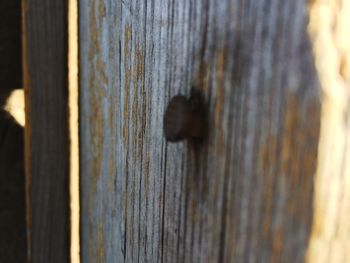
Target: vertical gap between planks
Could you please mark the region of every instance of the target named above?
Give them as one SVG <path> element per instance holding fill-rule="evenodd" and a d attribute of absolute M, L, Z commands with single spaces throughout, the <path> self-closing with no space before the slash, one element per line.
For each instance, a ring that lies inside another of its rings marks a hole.
<path fill-rule="evenodd" d="M 69 77 L 68 81 L 69 85 L 68 87 L 69 91 L 69 116 L 70 156 L 70 194 L 71 234 L 70 238 L 71 242 L 70 255 L 72 263 L 80 263 L 80 224 L 79 215 L 80 211 L 79 194 L 79 122 L 78 117 L 79 113 L 78 86 L 78 4 L 77 0 L 69 0 L 68 13 L 68 71 Z"/>
<path fill-rule="evenodd" d="M 27 246 L 27 256 L 28 262 L 30 262 L 31 254 L 31 224 L 31 216 L 30 191 L 31 173 L 30 150 L 31 122 L 27 121 L 31 119 L 30 112 L 30 105 L 29 96 L 30 90 L 26 84 L 29 83 L 29 71 L 28 67 L 27 56 L 26 19 L 26 14 L 28 7 L 27 0 L 21 0 L 22 24 L 22 66 L 23 84 L 24 93 L 25 117 L 24 142 L 24 146 L 25 178 L 25 206 L 26 224 Z"/>

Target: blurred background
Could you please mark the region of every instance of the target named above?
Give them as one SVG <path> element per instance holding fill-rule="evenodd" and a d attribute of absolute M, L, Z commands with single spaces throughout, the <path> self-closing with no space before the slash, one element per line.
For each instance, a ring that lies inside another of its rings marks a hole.
<path fill-rule="evenodd" d="M 24 135 L 23 131 L 24 121 L 24 102 L 22 85 L 21 42 L 21 0 L 16 0 L 10 1 L 0 0 L 0 262 L 26 262 L 26 239 L 25 216 L 24 165 L 23 166 L 24 154 Z"/>

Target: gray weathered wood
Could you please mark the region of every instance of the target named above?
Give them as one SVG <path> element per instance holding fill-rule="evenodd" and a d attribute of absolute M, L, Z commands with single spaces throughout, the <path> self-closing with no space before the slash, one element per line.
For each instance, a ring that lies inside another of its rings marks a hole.
<path fill-rule="evenodd" d="M 67 33 L 67 1 L 55 0 L 51 1 L 41 0 L 24 0 L 22 4 L 24 16 L 23 25 L 24 29 L 23 41 L 24 85 L 26 97 L 26 125 L 25 130 L 27 206 L 27 228 L 29 244 L 29 257 L 32 262 L 69 262 L 69 203 L 68 174 L 69 164 L 68 113 Z"/>
<path fill-rule="evenodd" d="M 307 23 L 306 2 L 301 0 L 251 0 L 247 1 L 229 0 L 184 1 L 138 0 L 113 1 L 107 0 L 80 1 L 81 169 L 81 255 L 84 262 L 302 262 L 307 248 L 312 216 L 313 179 L 315 174 L 319 131 L 320 105 L 319 86 L 306 31 Z M 163 135 L 163 114 L 169 98 L 178 93 L 188 95 L 192 84 L 202 90 L 208 102 L 210 126 L 208 142 L 199 149 L 186 142 L 171 144 L 166 142 Z"/>

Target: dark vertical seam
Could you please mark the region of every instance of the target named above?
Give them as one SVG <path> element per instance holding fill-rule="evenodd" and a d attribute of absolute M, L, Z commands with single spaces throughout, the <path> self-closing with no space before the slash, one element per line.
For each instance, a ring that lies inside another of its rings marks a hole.
<path fill-rule="evenodd" d="M 161 214 L 163 211 L 162 206 L 161 208 L 162 203 L 159 199 L 158 210 L 158 227 L 160 227 L 160 235 L 162 236 L 158 236 L 157 258 L 157 262 L 159 262 L 159 258 L 162 259 L 163 253 L 162 249 L 163 251 L 162 234 L 163 236 L 162 221 L 160 226 L 159 226 Z M 162 37 L 161 39 L 162 33 L 162 28 L 160 24 L 162 20 L 163 16 L 162 11 L 160 15 L 160 20 L 157 21 L 158 24 L 155 26 L 157 26 L 159 31 L 158 34 L 158 40 L 159 46 L 160 48 L 162 45 Z M 164 141 L 162 141 L 161 146 L 161 161 L 160 174 L 163 173 L 164 165 L 164 160 L 163 155 L 165 158 L 164 153 Z M 157 83 L 158 89 L 160 86 L 160 77 L 159 79 L 161 69 L 159 67 L 158 70 L 158 74 Z M 163 49 L 159 48 L 158 59 L 159 63 L 160 62 L 162 57 L 161 52 L 162 50 Z M 159 188 L 159 195 L 163 197 L 164 200 L 164 193 Z M 161 0 L 159 5 L 162 9 L 162 5 L 163 1 Z M 163 181 L 164 179 L 164 173 L 163 175 Z M 158 101 L 159 99 L 159 94 L 158 96 Z"/>
<path fill-rule="evenodd" d="M 141 94 L 142 98 L 146 96 L 145 89 L 146 73 L 145 75 L 146 67 L 146 53 L 147 37 L 146 33 L 147 27 L 147 0 L 145 0 L 144 19 L 144 24 L 143 37 L 144 41 L 143 52 L 144 52 L 143 57 L 143 70 Z M 143 165 L 144 160 L 143 156 L 143 152 L 141 155 L 141 163 L 140 188 L 140 192 L 141 194 L 143 188 L 142 187 L 142 177 L 143 175 L 148 177 L 149 173 L 143 173 L 144 166 Z M 142 200 L 142 195 L 140 194 L 139 197 L 140 197 L 139 202 L 139 240 L 141 239 L 140 234 L 141 236 L 141 228 L 140 224 L 141 220 L 140 220 L 142 212 L 141 202 Z M 144 231 L 145 235 L 145 239 L 143 243 L 144 255 L 145 259 L 146 257 L 147 243 L 147 224 L 146 222 Z M 146 144 L 144 144 L 145 131 L 142 131 L 142 136 L 141 145 L 145 147 L 146 149 Z M 146 194 L 145 201 L 146 211 L 146 215 L 147 217 L 148 205 L 148 197 Z M 142 101 L 141 109 L 143 110 L 143 103 Z M 147 118 L 147 115 L 143 117 L 143 118 Z M 147 128 L 142 126 L 143 129 Z M 147 114 L 143 112 L 142 112 L 142 114 Z M 146 123 L 146 120 L 144 120 L 144 123 Z M 139 242 L 139 246 L 140 248 L 140 244 Z M 138 257 L 138 261 L 139 263 L 139 259 Z"/>
<path fill-rule="evenodd" d="M 139 132 L 135 131 L 138 140 L 138 144 L 135 148 L 136 154 L 139 149 L 140 163 L 140 169 L 138 173 L 139 175 L 139 188 L 138 195 L 139 193 L 138 208 L 138 239 L 137 243 L 138 245 L 137 258 L 137 262 L 140 262 L 141 238 L 141 224 L 142 204 L 141 206 L 142 198 L 142 185 L 143 163 L 143 148 L 144 144 L 143 139 L 144 139 L 143 132 L 143 118 L 145 118 L 143 111 L 142 113 L 143 108 L 143 102 L 145 94 L 143 94 L 144 82 L 144 74 L 142 77 L 142 83 L 139 83 L 140 78 L 139 77 L 140 70 L 139 66 L 140 62 L 138 56 L 136 64 L 137 70 L 137 85 L 139 93 L 139 98 L 138 102 L 140 102 L 138 109 L 138 111 L 142 114 L 141 119 L 140 130 Z M 142 25 L 141 19 L 136 21 L 139 22 L 138 33 L 141 34 L 141 27 L 146 25 Z M 140 16 L 139 7 L 137 10 L 137 17 L 139 17 Z M 137 6 L 139 6 L 139 1 L 137 1 Z M 135 52 L 139 52 L 137 49 Z M 142 146 L 140 151 L 140 145 Z M 139 42 L 138 44 L 136 40 L 137 45 L 139 45 Z M 140 132 L 140 137 L 139 139 L 139 134 Z M 139 56 L 138 54 L 135 55 Z"/>
<path fill-rule="evenodd" d="M 161 263 L 163 263 L 164 249 L 164 234 L 165 216 L 165 209 L 166 201 L 165 203 L 166 195 L 166 173 L 167 155 L 167 151 L 165 150 L 163 173 L 163 196 L 162 218 L 162 222 L 161 239 L 162 246 L 161 251 Z M 166 142 L 165 144 L 167 144 Z M 166 145 L 165 146 L 166 148 Z"/>
<path fill-rule="evenodd" d="M 185 185 L 184 187 L 185 193 L 185 198 L 184 217 L 184 234 L 183 251 L 184 251 L 183 260 L 182 262 L 186 263 L 186 257 L 187 253 L 186 252 L 187 234 L 187 226 L 188 212 L 188 208 L 189 190 L 189 183 L 188 168 L 188 164 L 187 166 L 186 173 L 184 173 L 186 177 L 184 181 Z"/>
<path fill-rule="evenodd" d="M 228 185 L 230 170 L 230 164 L 229 160 L 231 159 L 231 152 L 230 147 L 226 147 L 226 151 L 224 163 L 225 170 L 222 193 L 222 202 L 221 221 L 220 238 L 218 263 L 224 262 L 225 254 L 225 248 L 226 228 L 226 223 L 227 223 L 226 219 L 227 209 L 228 189 Z M 232 138 L 233 133 L 232 128 L 233 124 L 232 119 L 228 119 L 227 129 L 228 133 L 227 134 L 227 138 Z M 224 73 L 224 86 L 227 79 L 227 67 L 227 56 L 226 56 L 223 63 L 224 67 L 223 69 Z M 229 109 L 233 108 L 233 99 L 232 95 L 229 101 Z M 225 42 L 228 40 L 226 39 L 223 41 Z M 225 33 L 228 35 L 228 32 Z"/>
<path fill-rule="evenodd" d="M 187 157 L 185 153 L 183 153 L 184 167 L 185 168 L 186 165 L 186 167 L 183 171 L 182 175 L 185 176 L 184 185 L 182 191 L 185 191 L 184 204 L 184 217 L 183 222 L 184 226 L 183 247 L 183 258 L 182 263 L 186 263 L 186 258 L 187 252 L 186 254 L 187 232 L 187 228 L 188 208 L 189 190 L 188 183 L 189 185 L 188 166 L 188 162 L 186 158 Z M 183 33 L 185 34 L 183 35 L 187 36 L 187 58 L 189 58 L 190 52 L 190 48 L 191 40 L 190 42 L 191 30 L 191 24 L 192 3 L 190 0 L 189 4 L 188 13 L 188 34 Z M 186 84 L 188 84 L 189 80 L 189 74 L 191 74 L 190 67 L 192 66 L 190 62 L 187 62 L 185 68 Z M 183 23 L 183 27 L 185 28 L 185 23 Z"/>
<path fill-rule="evenodd" d="M 151 233 L 152 246 L 151 251 L 151 257 L 153 260 L 154 251 L 155 247 L 154 246 L 155 242 L 154 241 L 154 229 L 155 223 L 154 225 L 155 209 L 155 176 L 153 173 L 152 177 L 153 181 L 153 185 L 152 206 L 152 227 L 153 231 Z M 151 31 L 150 36 L 152 36 L 151 40 L 151 55 L 150 57 L 152 58 L 151 63 L 154 68 L 155 59 L 154 52 L 154 38 L 153 40 L 154 34 L 154 0 L 151 0 L 151 27 Z M 153 108 L 149 107 L 150 114 L 150 118 L 149 119 L 151 125 L 151 121 L 153 118 L 152 109 Z M 150 76 L 149 80 L 153 80 L 153 70 L 150 71 Z M 153 93 L 152 90 L 154 89 L 150 89 L 153 97 Z"/>
<path fill-rule="evenodd" d="M 134 77 L 132 73 L 129 80 L 130 81 L 129 86 L 129 102 L 130 107 L 127 108 L 129 109 L 128 116 L 128 157 L 134 158 L 133 154 L 134 152 L 136 141 L 136 138 L 130 138 L 130 132 L 132 136 L 137 128 L 137 124 L 136 127 L 130 131 L 130 121 L 134 125 L 132 121 L 133 109 L 133 99 L 131 95 L 131 89 L 133 90 L 133 94 L 135 97 L 134 81 Z M 132 203 L 130 203 L 131 217 L 130 225 L 132 229 L 132 236 L 129 236 L 132 240 L 130 251 L 131 251 L 131 259 L 133 262 L 134 256 L 134 245 L 135 241 L 134 239 L 135 233 L 134 233 L 135 199 L 135 173 L 132 167 L 130 173 L 132 182 L 130 182 L 131 191 L 130 193 L 132 198 L 131 199 Z M 130 53 L 128 58 L 129 64 L 130 72 L 133 72 L 134 66 L 132 62 L 132 55 L 135 52 L 133 43 L 134 39 L 133 36 L 137 30 L 137 28 L 134 32 L 134 26 L 132 20 L 130 23 L 130 28 L 131 32 L 130 37 Z M 131 148 L 132 151 L 129 156 L 129 151 L 130 143 L 132 143 Z M 132 2 L 130 7 L 132 11 Z M 128 164 L 129 166 L 129 161 Z"/>
<path fill-rule="evenodd" d="M 196 5 L 193 9 L 190 1 L 190 9 L 191 15 L 189 20 L 190 22 L 192 18 L 193 20 L 193 26 L 189 27 L 194 31 L 190 35 L 194 40 L 196 38 L 192 37 L 195 36 L 197 32 L 196 29 L 197 29 L 196 24 Z M 191 227 L 190 244 L 190 251 L 192 252 L 190 255 L 190 262 L 193 262 L 193 254 L 194 248 L 193 250 L 194 244 L 194 234 L 196 226 L 197 225 L 193 222 Z M 196 46 L 194 42 L 195 41 L 189 42 L 192 43 L 191 49 L 192 56 L 190 56 L 191 60 L 190 65 L 192 66 L 194 63 L 196 59 Z M 190 209 L 192 209 L 193 216 L 195 217 L 196 215 L 196 209 L 193 205 Z M 188 191 L 193 189 L 192 179 L 191 181 L 190 179 L 190 188 L 186 190 L 188 190 Z M 191 168 L 190 173 L 187 174 L 187 178 L 188 176 L 189 178 L 193 171 L 192 172 L 192 167 L 189 168 Z M 192 199 L 195 198 L 192 194 Z M 192 166 L 192 163 L 189 164 Z"/>
<path fill-rule="evenodd" d="M 124 262 L 126 262 L 127 246 L 127 200 L 128 202 L 127 197 L 128 193 L 127 189 L 128 183 L 127 185 L 128 173 L 127 163 L 126 161 L 126 166 L 125 181 L 125 209 L 124 214 L 125 212 L 124 225 L 124 238 L 123 242 L 124 242 L 123 246 L 123 250 Z M 122 80 L 122 66 L 121 68 L 122 62 L 122 56 L 121 45 L 122 47 L 121 40 L 121 34 L 119 37 L 119 68 L 120 80 Z M 120 17 L 120 25 L 122 25 L 123 21 L 123 14 L 122 9 L 123 11 L 122 0 L 120 3 L 120 8 L 121 12 Z M 123 88 L 122 85 L 122 81 L 120 81 L 120 90 L 124 89 Z M 127 161 L 127 150 L 126 152 L 126 159 Z"/>
<path fill-rule="evenodd" d="M 171 3 L 171 11 L 168 12 L 171 14 L 169 23 L 170 31 L 170 42 L 171 52 L 169 52 L 167 53 L 172 55 L 170 57 L 170 61 L 169 70 L 170 68 L 170 67 L 174 66 L 174 69 L 170 71 L 170 76 L 169 81 L 171 89 L 172 91 L 175 83 L 174 78 L 175 80 L 174 75 L 176 71 L 177 60 L 175 56 L 175 63 L 173 63 L 174 50 L 173 39 L 175 23 L 174 22 L 174 11 L 175 13 L 174 7 L 175 5 L 173 1 L 168 2 Z M 174 206 L 174 209 L 169 210 L 172 212 L 174 216 L 171 216 L 171 218 L 174 218 L 175 214 L 175 204 L 177 203 L 174 197 L 173 196 L 171 204 Z M 174 254 L 173 251 L 175 250 L 171 250 L 172 252 L 170 256 L 171 260 Z M 167 239 L 166 242 L 166 247 L 168 247 L 168 243 L 169 239 Z M 171 241 L 174 242 L 174 240 Z"/>
<path fill-rule="evenodd" d="M 162 207 L 163 200 L 159 200 L 158 207 L 158 221 L 157 221 L 159 229 L 161 230 L 157 233 L 159 234 L 160 231 L 160 236 L 158 236 L 157 258 L 157 262 L 159 263 L 160 258 L 162 258 L 162 241 L 163 229 L 161 228 L 162 226 L 161 217 L 162 215 L 161 214 L 163 211 Z M 160 169 L 159 173 L 163 175 L 164 176 L 164 170 L 163 172 L 164 166 L 164 156 L 165 158 L 164 149 L 164 143 L 162 140 L 161 147 L 161 158 Z M 159 199 L 161 199 L 161 196 L 164 200 L 164 196 L 162 190 L 164 189 L 159 189 Z M 164 179 L 164 177 L 163 176 L 163 181 Z M 162 183 L 164 184 L 164 181 Z"/>
<path fill-rule="evenodd" d="M 181 233 L 180 233 L 182 217 L 182 203 L 183 191 L 183 187 L 184 179 L 183 181 L 184 175 L 184 161 L 182 157 L 181 162 L 181 169 L 180 176 L 181 174 L 180 185 L 181 187 L 179 200 L 178 213 L 177 223 L 178 235 L 176 247 L 176 261 L 174 262 L 179 262 L 179 253 L 180 241 Z"/>
<path fill-rule="evenodd" d="M 204 83 L 204 76 L 203 72 L 205 60 L 205 52 L 207 48 L 208 27 L 209 11 L 209 0 L 206 0 L 204 4 L 204 10 L 203 14 L 204 18 L 204 27 L 202 35 L 201 47 L 200 60 L 200 69 L 199 71 L 201 75 L 200 78 L 200 88 L 202 88 Z M 195 164 L 195 168 L 198 175 L 197 175 L 200 182 L 199 201 L 201 207 L 203 204 L 202 197 L 204 194 L 205 190 L 207 170 L 199 169 L 199 156 L 203 160 L 204 155 L 202 150 L 199 152 L 195 152 L 196 155 L 198 155 L 198 163 Z M 198 246 L 198 250 L 199 262 L 202 254 L 202 246 L 203 222 L 206 215 L 202 213 L 200 215 L 199 229 Z"/>
<path fill-rule="evenodd" d="M 192 23 L 191 19 L 192 7 L 192 1 L 190 1 L 189 5 L 188 14 L 189 12 L 188 23 L 188 34 L 183 34 L 188 36 L 187 39 L 187 57 L 189 60 L 190 56 L 189 56 L 191 53 L 191 40 L 190 36 L 192 36 L 191 29 Z M 186 63 L 185 74 L 184 74 L 186 77 L 186 84 L 188 84 L 189 80 L 192 81 L 192 76 L 191 78 L 192 72 L 193 71 L 189 69 L 192 67 L 192 61 L 188 61 L 188 63 Z M 185 24 L 184 22 L 183 24 Z"/>

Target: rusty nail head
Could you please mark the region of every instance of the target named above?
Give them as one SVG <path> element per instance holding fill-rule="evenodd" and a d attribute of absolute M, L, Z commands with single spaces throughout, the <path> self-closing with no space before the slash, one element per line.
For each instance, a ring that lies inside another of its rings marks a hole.
<path fill-rule="evenodd" d="M 167 141 L 172 142 L 177 142 L 187 138 L 188 139 L 201 140 L 205 139 L 207 127 L 206 122 L 207 117 L 205 104 L 203 95 L 199 89 L 192 88 L 191 95 L 189 99 L 182 95 L 177 95 L 172 98 L 169 103 L 166 109 L 164 119 L 164 131 Z"/>

